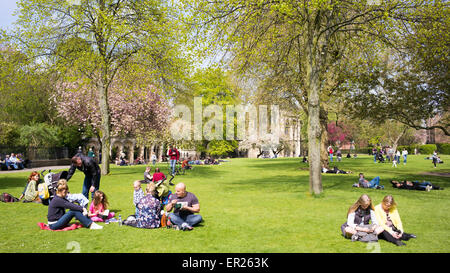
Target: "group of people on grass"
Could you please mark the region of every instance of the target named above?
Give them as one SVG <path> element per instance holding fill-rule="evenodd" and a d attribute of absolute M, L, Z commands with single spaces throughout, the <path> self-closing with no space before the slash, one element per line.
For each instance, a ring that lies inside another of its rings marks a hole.
<path fill-rule="evenodd" d="M 383 239 L 398 246 L 402 246 L 407 245 L 403 242 L 416 237 L 416 235 L 405 232 L 397 207 L 397 205 L 392 195 L 385 196 L 380 204 L 374 206 L 371 199 L 367 194 L 363 194 L 349 209 L 347 213 L 347 221 L 341 227 L 342 235 L 346 238 L 356 241 L 373 242 L 378 240 L 378 238 Z"/>
<path fill-rule="evenodd" d="M 83 226 L 92 229 L 100 229 L 104 227 L 95 223 L 107 221 L 115 216 L 114 212 L 110 212 L 108 199 L 105 193 L 99 190 L 101 175 L 100 169 L 96 161 L 91 157 L 78 154 L 72 158 L 72 163 L 68 173 L 67 178 L 58 180 L 54 194 L 48 204 L 48 227 L 53 230 L 61 229 L 67 226 L 73 218 L 77 219 Z M 124 221 L 125 224 L 142 228 L 158 228 L 161 224 L 161 218 L 164 214 L 164 205 L 167 212 L 174 212 L 169 214 L 169 224 L 181 230 L 192 230 L 194 225 L 202 221 L 201 215 L 193 215 L 200 211 L 198 199 L 194 194 L 186 191 L 186 185 L 182 183 L 177 184 L 175 188 L 175 194 L 169 194 L 168 186 L 163 183 L 167 177 L 157 167 L 150 177 L 150 167 L 147 167 L 143 180 L 139 180 L 135 184 L 134 202 L 136 207 L 135 222 L 130 224 Z M 22 193 L 20 200 L 24 199 L 24 202 L 31 202 L 42 203 L 37 186 L 42 183 L 39 172 L 32 172 Z M 78 168 L 84 173 L 84 178 L 82 194 L 71 194 L 67 182 Z M 140 186 L 141 182 L 148 184 L 144 195 Z M 92 200 L 88 209 L 90 191 Z M 136 197 L 136 191 L 141 193 Z"/>
<path fill-rule="evenodd" d="M 29 160 L 25 160 L 22 154 L 20 153 L 16 154 L 15 153 L 7 154 L 6 154 L 4 160 L 0 154 L 0 170 L 16 170 L 23 169 L 29 164 Z"/>
<path fill-rule="evenodd" d="M 96 161 L 91 157 L 78 154 L 72 158 L 72 163 L 66 179 L 60 179 L 57 184 L 55 195 L 49 203 L 47 219 L 49 228 L 53 230 L 60 229 L 68 225 L 74 217 L 85 227 L 92 229 L 103 229 L 95 222 L 103 222 L 115 217 L 114 212 L 110 212 L 108 199 L 105 193 L 99 190 L 101 175 L 100 169 Z M 151 167 L 147 167 L 144 173 L 144 179 L 134 181 L 133 201 L 135 208 L 135 214 L 122 223 L 130 226 L 149 229 L 162 227 L 162 218 L 167 217 L 169 226 L 182 230 L 192 230 L 202 219 L 198 198 L 192 193 L 187 191 L 185 183 L 178 183 L 175 187 L 175 191 L 173 195 L 165 183 L 167 177 L 157 167 L 151 175 Z M 341 227 L 342 235 L 354 241 L 374 241 L 380 238 L 399 246 L 406 245 L 402 242 L 417 236 L 405 232 L 398 212 L 396 203 L 391 195 L 385 196 L 379 205 L 374 206 L 371 199 L 367 194 L 363 194 L 349 209 L 347 213 L 347 221 Z M 37 191 L 41 175 L 37 172 L 32 172 L 28 178 L 27 184 L 20 198 L 27 202 L 42 202 Z M 400 181 L 392 180 L 391 183 L 394 188 L 419 190 L 444 189 L 429 182 L 407 181 Z M 84 173 L 82 193 L 78 195 L 70 193 L 67 181 L 71 178 L 77 169 Z M 356 187 L 384 189 L 380 182 L 379 175 L 369 182 L 361 172 Z M 351 173 L 334 168 L 335 173 Z M 89 193 L 90 191 L 92 200 L 88 209 Z M 141 189 L 141 184 L 146 184 L 145 192 Z"/>

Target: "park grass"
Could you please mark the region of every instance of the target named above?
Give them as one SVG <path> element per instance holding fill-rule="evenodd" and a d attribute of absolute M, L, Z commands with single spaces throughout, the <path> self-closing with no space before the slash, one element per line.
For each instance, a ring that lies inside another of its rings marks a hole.
<path fill-rule="evenodd" d="M 195 193 L 199 200 L 204 221 L 192 231 L 186 232 L 163 228 L 151 230 L 133 228 L 112 223 L 104 226 L 104 230 L 91 230 L 84 228 L 72 231 L 58 232 L 40 230 L 36 223 L 46 221 L 47 207 L 39 204 L 21 203 L 0 203 L 0 253 L 65 253 L 73 251 L 72 245 L 77 245 L 82 253 L 296 253 L 363 253 L 378 251 L 385 253 L 400 252 L 439 252 L 448 253 L 450 249 L 450 179 L 446 177 L 423 175 L 424 172 L 450 173 L 448 163 L 450 156 L 441 156 L 445 163 L 434 169 L 430 160 L 425 160 L 423 155 L 408 155 L 408 163 L 394 168 L 389 164 L 374 164 L 372 157 L 361 155 L 357 158 L 345 159 L 337 165 L 340 169 L 353 171 L 352 175 L 323 174 L 324 193 L 319 196 L 309 195 L 308 167 L 298 158 L 256 159 L 233 159 L 218 166 L 196 166 L 185 175 L 177 176 L 174 182 L 185 182 L 188 191 Z M 416 234 L 418 238 L 408 241 L 406 247 L 399 247 L 382 240 L 375 246 L 344 239 L 340 233 L 340 225 L 346 221 L 346 213 L 349 207 L 362 193 L 368 193 L 376 206 L 386 194 L 392 194 L 397 202 L 405 231 Z M 108 195 L 111 210 L 125 217 L 134 213 L 132 181 L 143 178 L 144 166 L 111 167 L 111 174 L 102 177 L 100 189 Z M 7 192 L 16 196 L 20 195 L 29 172 L 0 172 L 0 192 Z M 427 180 L 445 188 L 445 190 L 426 192 L 393 189 L 388 182 L 392 179 Z M 353 188 L 352 184 L 357 181 L 359 172 L 363 172 L 370 179 L 379 174 L 384 190 Z M 70 192 L 81 192 L 83 176 L 78 170 L 69 182 Z M 167 173 L 167 164 L 159 164 L 163 172 Z"/>

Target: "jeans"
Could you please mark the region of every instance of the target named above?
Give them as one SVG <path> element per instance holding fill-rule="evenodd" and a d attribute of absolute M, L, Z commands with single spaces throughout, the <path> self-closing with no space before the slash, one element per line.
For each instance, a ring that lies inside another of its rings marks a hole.
<path fill-rule="evenodd" d="M 333 154 L 330 154 L 330 162 L 333 162 Z"/>
<path fill-rule="evenodd" d="M 76 202 L 82 207 L 87 208 L 88 206 L 89 201 L 84 195 L 79 193 L 77 194 L 71 194 L 69 193 L 66 197 L 66 199 L 70 202 Z"/>
<path fill-rule="evenodd" d="M 376 177 L 369 182 L 369 187 L 372 188 L 373 188 L 379 185 L 380 177 L 378 176 Z"/>
<path fill-rule="evenodd" d="M 88 200 L 89 198 L 89 191 L 92 184 L 91 182 L 93 178 L 92 176 L 88 175 L 86 175 L 84 181 L 83 186 L 82 193 Z M 93 198 L 95 190 L 96 191 L 100 189 L 97 186 L 94 191 L 94 192 L 91 193 L 91 198 Z M 98 175 L 97 178 L 98 181 L 96 181 L 99 186 L 100 182 L 100 175 Z"/>
<path fill-rule="evenodd" d="M 406 163 L 407 161 L 407 155 L 403 155 L 404 160 L 403 163 Z"/>
<path fill-rule="evenodd" d="M 173 174 L 175 173 L 175 169 L 177 160 L 175 159 L 171 159 L 170 162 L 170 167 L 172 171 L 172 175 Z"/>
<path fill-rule="evenodd" d="M 190 226 L 192 227 L 202 221 L 202 216 L 198 214 L 191 214 L 184 217 L 179 216 L 179 215 L 174 213 L 170 213 L 169 216 L 170 221 L 175 225 L 180 226 L 184 223 L 186 223 Z"/>
<path fill-rule="evenodd" d="M 432 186 L 432 183 L 430 182 L 425 181 L 423 182 L 413 181 L 416 182 L 417 182 L 417 187 L 422 189 L 425 190 L 427 189 L 425 188 L 429 185 L 430 186 Z"/>
<path fill-rule="evenodd" d="M 135 218 L 137 219 L 139 216 L 139 210 L 136 204 L 135 211 Z"/>
<path fill-rule="evenodd" d="M 63 228 L 67 226 L 67 225 L 74 217 L 81 222 L 81 224 L 85 227 L 89 227 L 92 223 L 92 222 L 89 218 L 85 216 L 79 211 L 70 210 L 62 216 L 56 223 L 52 224 L 49 225 L 50 229 L 55 230 Z"/>

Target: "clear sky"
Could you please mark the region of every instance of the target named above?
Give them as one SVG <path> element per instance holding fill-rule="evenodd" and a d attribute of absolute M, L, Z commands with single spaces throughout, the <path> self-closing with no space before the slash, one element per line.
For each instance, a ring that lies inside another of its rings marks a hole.
<path fill-rule="evenodd" d="M 16 8 L 16 1 L 18 0 L 0 0 L 0 28 L 4 29 L 13 27 L 12 26 L 13 21 L 14 22 L 16 18 L 12 15 Z"/>

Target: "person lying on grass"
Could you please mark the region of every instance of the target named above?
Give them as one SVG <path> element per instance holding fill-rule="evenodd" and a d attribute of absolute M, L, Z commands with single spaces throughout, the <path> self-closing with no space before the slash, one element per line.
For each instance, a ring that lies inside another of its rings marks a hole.
<path fill-rule="evenodd" d="M 430 182 L 426 181 L 421 182 L 415 181 L 410 181 L 404 180 L 406 181 L 401 181 L 391 180 L 390 182 L 394 188 L 412 190 L 429 191 L 433 189 L 434 190 L 441 190 L 445 189 L 436 185 L 434 185 Z"/>
<path fill-rule="evenodd" d="M 338 167 L 336 166 L 334 166 L 333 169 L 328 169 L 324 167 L 322 169 L 322 173 L 326 173 L 343 174 L 349 174 L 353 172 L 351 171 L 346 171 L 338 169 Z"/>

